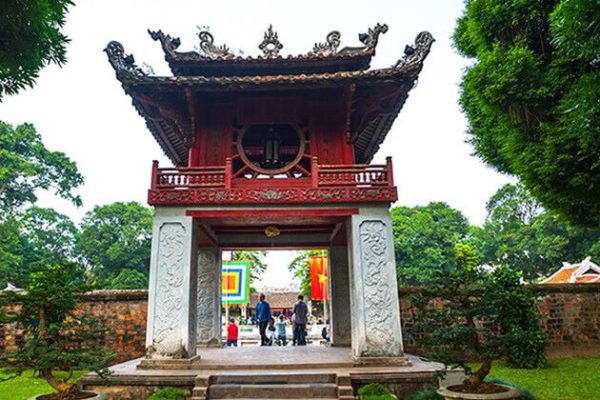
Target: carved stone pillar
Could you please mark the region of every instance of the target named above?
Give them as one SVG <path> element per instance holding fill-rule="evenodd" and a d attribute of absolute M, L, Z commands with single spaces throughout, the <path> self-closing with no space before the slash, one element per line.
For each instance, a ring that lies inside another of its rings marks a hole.
<path fill-rule="evenodd" d="M 361 209 L 360 214 L 352 216 L 348 236 L 351 279 L 350 292 L 352 340 L 352 351 L 355 361 L 360 364 L 365 363 L 383 364 L 387 363 L 400 364 L 407 363 L 403 356 L 403 349 L 397 283 L 394 255 L 391 219 L 387 208 L 374 208 L 372 209 Z"/>
<path fill-rule="evenodd" d="M 148 314 L 146 340 L 147 358 L 186 359 L 194 357 L 196 353 L 196 269 L 195 236 L 194 224 L 191 217 L 181 216 L 156 216 L 154 219 L 149 284 Z"/>
<path fill-rule="evenodd" d="M 331 300 L 330 304 L 331 326 L 331 345 L 339 347 L 349 347 L 351 343 L 351 334 L 350 311 L 349 307 L 350 301 L 349 289 L 350 290 L 349 276 L 348 253 L 347 246 L 332 246 L 329 250 L 329 282 L 330 286 L 329 290 Z"/>
<path fill-rule="evenodd" d="M 199 347 L 216 347 L 220 346 L 221 340 L 221 253 L 219 247 L 200 247 L 198 250 L 197 273 L 198 278 L 197 307 L 197 342 Z"/>

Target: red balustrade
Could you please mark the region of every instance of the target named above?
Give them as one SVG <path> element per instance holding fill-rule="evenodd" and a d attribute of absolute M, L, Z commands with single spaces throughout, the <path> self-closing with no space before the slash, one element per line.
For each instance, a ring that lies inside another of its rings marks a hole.
<path fill-rule="evenodd" d="M 361 164 L 343 165 L 318 165 L 317 158 L 313 157 L 311 161 L 311 179 L 306 183 L 313 188 L 348 187 L 364 188 L 385 187 L 393 187 L 392 165 L 390 157 L 386 160 L 386 164 L 380 165 Z M 231 160 L 227 159 L 225 166 L 213 166 L 178 168 L 158 168 L 158 162 L 153 163 L 151 190 L 170 189 L 207 188 L 224 188 L 229 189 L 236 186 L 235 181 L 240 179 L 247 180 L 246 178 L 238 178 L 232 179 L 231 166 Z"/>

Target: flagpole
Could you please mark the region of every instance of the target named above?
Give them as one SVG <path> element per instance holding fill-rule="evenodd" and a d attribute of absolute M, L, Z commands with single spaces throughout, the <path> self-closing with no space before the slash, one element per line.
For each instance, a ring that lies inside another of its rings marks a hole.
<path fill-rule="evenodd" d="M 325 276 L 327 279 L 323 279 L 323 285 L 322 289 L 323 297 L 323 312 L 324 324 L 327 320 L 327 291 L 326 293 L 325 288 L 326 280 L 328 284 L 328 270 L 328 268 L 326 272 L 325 266 L 324 251 L 322 248 L 321 253 L 321 259 L 322 271 Z"/>

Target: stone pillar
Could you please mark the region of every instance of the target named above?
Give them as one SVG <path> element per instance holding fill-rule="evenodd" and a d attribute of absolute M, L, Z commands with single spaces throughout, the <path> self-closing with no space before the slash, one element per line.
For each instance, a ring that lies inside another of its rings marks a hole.
<path fill-rule="evenodd" d="M 220 248 L 216 247 L 200 247 L 198 251 L 197 274 L 198 278 L 197 305 L 197 341 L 199 347 L 218 347 L 221 343 L 221 253 Z"/>
<path fill-rule="evenodd" d="M 158 216 L 154 217 L 149 283 L 148 315 L 146 339 L 147 358 L 190 359 L 196 355 L 196 270 L 195 231 L 192 217 L 183 216 Z"/>
<path fill-rule="evenodd" d="M 350 312 L 349 308 L 350 300 L 350 296 L 349 292 L 350 288 L 349 277 L 348 252 L 347 246 L 332 246 L 329 250 L 329 281 L 331 328 L 331 342 L 332 346 L 341 347 L 349 347 L 351 343 L 351 335 Z"/>
<path fill-rule="evenodd" d="M 403 356 L 403 351 L 400 316 L 391 219 L 387 207 L 361 208 L 360 214 L 350 217 L 350 227 L 348 233 L 350 272 L 350 293 L 352 340 L 352 352 L 356 363 L 391 364 L 405 364 L 407 360 Z"/>

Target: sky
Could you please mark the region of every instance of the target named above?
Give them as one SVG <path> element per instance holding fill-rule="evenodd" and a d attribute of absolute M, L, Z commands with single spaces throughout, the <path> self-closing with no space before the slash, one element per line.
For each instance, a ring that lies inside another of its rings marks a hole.
<path fill-rule="evenodd" d="M 284 47 L 280 55 L 308 53 L 315 42 L 324 42 L 328 31 L 341 31 L 341 46 L 359 46 L 358 34 L 379 23 L 387 23 L 389 31 L 380 37 L 372 68 L 387 68 L 402 57 L 405 44 L 412 44 L 417 34 L 424 30 L 430 31 L 436 40 L 418 81 L 373 162 L 382 163 L 387 155 L 393 157 L 395 183 L 398 188 L 399 200 L 393 205 L 414 206 L 441 200 L 462 211 L 472 224 L 481 225 L 485 218 L 485 203 L 496 190 L 513 179 L 492 170 L 474 156 L 472 147 L 466 143 L 466 121 L 458 104 L 460 79 L 464 68 L 470 61 L 460 57 L 450 43 L 452 32 L 463 7 L 463 0 L 315 1 L 217 1 L 213 2 L 184 0 L 80 0 L 70 9 L 64 31 L 72 40 L 67 49 L 67 64 L 62 67 L 51 65 L 43 69 L 34 87 L 4 99 L 0 106 L 0 120 L 16 125 L 25 122 L 34 124 L 49 149 L 62 151 L 75 161 L 86 182 L 79 192 L 85 204 L 80 208 L 41 192 L 38 205 L 52 207 L 78 221 L 95 206 L 120 201 L 137 201 L 145 204 L 152 162 L 156 158 L 164 168 L 170 164 L 124 93 L 103 51 L 109 41 L 116 40 L 122 43 L 127 54 L 133 54 L 138 65 L 149 64 L 157 75 L 170 75 L 160 44 L 149 37 L 147 29 L 158 30 L 182 39 L 179 51 L 191 50 L 198 47 L 197 27 L 209 27 L 217 45 L 225 43 L 234 51 L 243 51 L 244 55 L 258 55 L 264 32 L 271 23 Z M 270 256 L 264 283 L 272 286 L 287 279 L 279 266 L 292 256 L 290 252 L 273 252 Z"/>

